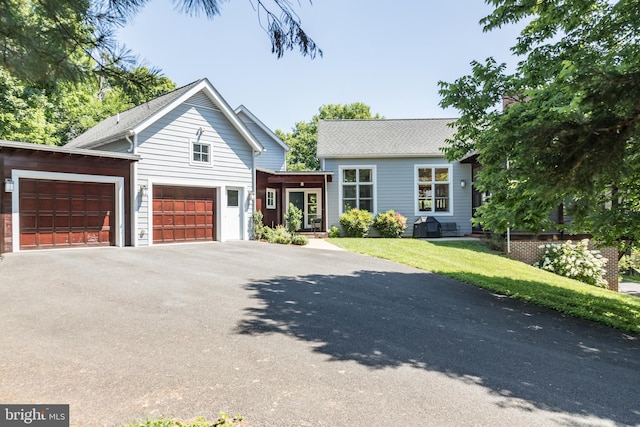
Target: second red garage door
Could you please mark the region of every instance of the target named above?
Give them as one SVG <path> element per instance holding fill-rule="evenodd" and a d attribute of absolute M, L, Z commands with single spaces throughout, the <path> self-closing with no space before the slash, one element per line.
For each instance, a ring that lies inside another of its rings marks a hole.
<path fill-rule="evenodd" d="M 158 185 L 153 187 L 153 243 L 164 243 L 194 241 L 210 241 L 215 240 L 215 207 L 216 189 L 208 188 L 172 186 L 164 186 Z"/>

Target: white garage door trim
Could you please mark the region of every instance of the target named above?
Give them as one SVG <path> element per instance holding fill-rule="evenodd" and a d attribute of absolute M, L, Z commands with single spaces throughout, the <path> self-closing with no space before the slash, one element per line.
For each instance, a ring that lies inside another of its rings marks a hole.
<path fill-rule="evenodd" d="M 20 189 L 19 184 L 20 178 L 66 181 L 103 183 L 112 183 L 116 186 L 115 191 L 115 211 L 116 215 L 115 222 L 116 229 L 115 238 L 115 245 L 119 247 L 124 246 L 125 239 L 124 214 L 124 177 L 66 173 L 24 170 L 12 170 L 12 179 L 14 183 L 14 190 L 12 194 L 12 249 L 14 253 L 20 251 L 20 226 L 19 203 Z"/>

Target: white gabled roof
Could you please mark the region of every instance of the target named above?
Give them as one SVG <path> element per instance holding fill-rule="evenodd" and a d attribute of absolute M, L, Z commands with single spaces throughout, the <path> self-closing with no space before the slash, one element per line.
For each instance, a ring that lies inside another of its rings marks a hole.
<path fill-rule="evenodd" d="M 254 150 L 260 152 L 265 149 L 247 128 L 220 94 L 206 78 L 204 78 L 187 85 L 140 105 L 110 117 L 104 120 L 69 142 L 64 147 L 93 149 L 124 138 L 128 135 L 134 135 L 138 134 L 197 93 L 202 92 L 217 106 L 234 127 Z"/>

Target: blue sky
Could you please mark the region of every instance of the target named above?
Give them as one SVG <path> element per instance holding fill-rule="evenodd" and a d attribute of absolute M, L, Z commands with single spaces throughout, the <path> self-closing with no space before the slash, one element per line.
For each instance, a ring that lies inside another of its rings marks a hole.
<path fill-rule="evenodd" d="M 471 72 L 470 62 L 491 56 L 513 68 L 517 61 L 508 50 L 515 42 L 519 30 L 512 26 L 484 34 L 478 21 L 493 10 L 481 0 L 314 0 L 312 6 L 307 0 L 291 1 L 306 31 L 324 52 L 324 57 L 304 58 L 296 51 L 287 52 L 281 60 L 272 54 L 269 38 L 261 27 L 250 0 L 234 0 L 222 4 L 222 15 L 211 20 L 189 16 L 177 11 L 169 0 L 153 0 L 118 33 L 118 39 L 149 65 L 157 67 L 180 86 L 206 76 L 232 107 L 243 104 L 273 130 L 291 131 L 297 121 L 309 121 L 322 105 L 362 102 L 370 106 L 372 111 L 391 119 L 412 118 L 457 117 L 457 111 L 439 108 L 438 81 L 452 81 Z"/>

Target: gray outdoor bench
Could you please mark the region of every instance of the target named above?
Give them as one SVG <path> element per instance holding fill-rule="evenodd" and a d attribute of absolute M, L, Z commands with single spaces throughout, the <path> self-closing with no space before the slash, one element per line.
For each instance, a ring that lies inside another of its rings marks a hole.
<path fill-rule="evenodd" d="M 441 228 L 441 232 L 442 236 L 453 236 L 457 237 L 460 236 L 460 227 L 454 222 L 441 222 L 440 224 Z"/>

